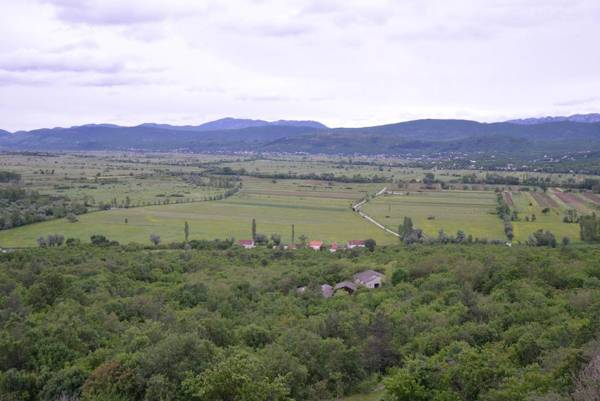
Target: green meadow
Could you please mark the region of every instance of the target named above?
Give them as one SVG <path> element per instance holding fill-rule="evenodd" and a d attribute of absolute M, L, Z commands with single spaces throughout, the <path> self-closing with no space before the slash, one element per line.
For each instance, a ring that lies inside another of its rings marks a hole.
<path fill-rule="evenodd" d="M 558 207 L 543 213 L 544 207 L 540 206 L 533 196 L 527 192 L 512 192 L 511 194 L 514 204 L 514 210 L 518 212 L 519 220 L 513 222 L 513 230 L 516 241 L 526 241 L 532 233 L 540 229 L 547 230 L 553 233 L 558 240 L 566 237 L 573 241 L 579 240 L 579 224 L 564 223 L 563 220 L 567 207 L 563 204 L 557 201 Z M 531 221 L 531 215 L 535 215 L 535 221 Z M 527 216 L 530 221 L 525 220 Z"/>
<path fill-rule="evenodd" d="M 269 236 L 273 233 L 279 233 L 285 243 L 291 241 L 291 225 L 295 225 L 296 242 L 302 234 L 311 239 L 320 239 L 326 242 L 344 242 L 351 239 L 374 238 L 379 244 L 398 242 L 394 237 L 386 234 L 351 211 L 350 192 L 326 192 L 327 196 L 311 194 L 312 189 L 307 189 L 305 195 L 300 194 L 302 190 L 290 191 L 291 195 L 279 194 L 260 194 L 260 190 L 255 189 L 248 193 L 244 192 L 224 200 L 109 210 L 80 215 L 78 222 L 70 223 L 64 219 L 54 220 L 24 226 L 0 232 L 0 246 L 10 247 L 35 246 L 37 237 L 55 233 L 68 238 L 77 238 L 87 242 L 92 234 L 100 234 L 124 243 L 133 242 L 148 243 L 150 234 L 158 234 L 163 242 L 184 240 L 183 228 L 186 220 L 190 225 L 190 239 L 236 238 L 241 239 L 251 237 L 251 219 L 256 219 L 258 232 Z"/>
<path fill-rule="evenodd" d="M 436 237 L 442 228 L 448 235 L 455 235 L 458 230 L 462 230 L 474 238 L 501 239 L 505 238 L 501 221 L 495 213 L 496 201 L 496 195 L 490 191 L 447 191 L 435 192 L 411 192 L 407 195 L 389 195 L 379 197 L 366 204 L 363 208 L 365 212 L 389 228 L 395 231 L 402 222 L 405 216 L 410 217 L 416 227 L 422 229 L 426 236 Z"/>

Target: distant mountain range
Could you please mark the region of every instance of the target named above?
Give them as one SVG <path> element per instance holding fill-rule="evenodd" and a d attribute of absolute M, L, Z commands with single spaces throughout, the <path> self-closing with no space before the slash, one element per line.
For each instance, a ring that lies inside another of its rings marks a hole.
<path fill-rule="evenodd" d="M 256 127 L 275 126 L 283 126 L 302 127 L 322 129 L 327 129 L 328 127 L 321 123 L 314 121 L 279 120 L 270 122 L 265 120 L 239 119 L 229 117 L 209 122 L 196 126 L 176 126 L 165 124 L 160 124 L 148 123 L 142 124 L 138 127 L 163 128 L 173 130 L 200 131 L 232 130 Z"/>
<path fill-rule="evenodd" d="M 268 152 L 348 154 L 429 155 L 441 153 L 503 153 L 509 155 L 531 155 L 543 153 L 559 153 L 585 151 L 592 149 L 600 149 L 600 123 L 593 120 L 595 115 L 588 115 L 585 121 L 529 119 L 495 123 L 483 123 L 466 120 L 425 119 L 363 128 L 329 128 L 315 121 L 269 121 L 227 118 L 195 126 L 179 126 L 149 123 L 131 127 L 125 127 L 109 124 L 91 124 L 67 128 L 40 129 L 10 134 L 0 130 L 0 150 L 52 151 L 131 150 L 205 152 L 235 152 L 239 151 Z"/>
<path fill-rule="evenodd" d="M 571 122 L 588 123 L 596 123 L 600 122 L 600 114 L 596 113 L 594 114 L 577 114 L 569 116 L 550 116 L 538 118 L 530 118 L 510 120 L 506 122 L 517 124 L 528 125 L 537 124 L 557 122 L 563 122 L 567 121 Z"/>

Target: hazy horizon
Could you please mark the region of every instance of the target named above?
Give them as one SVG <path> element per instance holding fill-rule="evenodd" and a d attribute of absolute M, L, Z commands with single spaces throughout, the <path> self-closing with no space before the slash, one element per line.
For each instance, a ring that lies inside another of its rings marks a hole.
<path fill-rule="evenodd" d="M 196 125 L 228 116 L 270 120 L 315 120 L 332 127 L 370 126 L 424 118 L 453 118 L 492 122 L 520 118 L 600 112 L 600 55 L 595 49 L 600 32 L 600 3 L 592 0 L 463 1 L 299 1 L 239 0 L 229 2 L 178 0 L 167 2 L 155 0 L 121 2 L 114 0 L 26 0 L 18 2 L 0 0 L 3 12 L 0 16 L 0 54 L 0 129 L 15 131 L 47 127 L 64 127 L 92 123 L 108 123 L 131 126 L 150 122 L 180 125 Z"/>

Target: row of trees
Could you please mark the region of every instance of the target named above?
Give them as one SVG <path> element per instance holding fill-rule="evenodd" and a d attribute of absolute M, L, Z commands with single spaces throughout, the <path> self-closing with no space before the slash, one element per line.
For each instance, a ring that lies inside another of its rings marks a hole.
<path fill-rule="evenodd" d="M 233 169 L 230 167 L 216 167 L 211 170 L 212 174 L 243 176 L 250 176 L 259 178 L 280 179 L 291 179 L 314 180 L 330 181 L 334 182 L 351 183 L 382 183 L 389 182 L 389 178 L 376 174 L 368 176 L 360 174 L 355 174 L 351 176 L 341 175 L 337 175 L 333 173 L 294 173 L 290 171 L 286 173 L 284 172 L 275 173 L 263 172 L 249 171 L 243 168 L 237 169 Z"/>
<path fill-rule="evenodd" d="M 496 209 L 498 216 L 503 220 L 504 230 L 505 234 L 509 241 L 513 241 L 514 235 L 512 221 L 518 219 L 516 212 L 512 212 L 509 206 L 505 200 L 502 193 L 498 191 L 497 196 L 497 205 Z"/>
<path fill-rule="evenodd" d="M 0 183 L 10 183 L 17 182 L 21 180 L 21 175 L 17 173 L 10 171 L 8 171 L 0 170 Z"/>
<path fill-rule="evenodd" d="M 42 195 L 35 191 L 30 191 L 17 187 L 12 187 L 0 188 L 0 230 L 7 229 L 50 219 L 67 217 L 69 215 L 77 215 L 87 213 L 88 209 L 84 203 L 77 202 L 65 197 Z"/>

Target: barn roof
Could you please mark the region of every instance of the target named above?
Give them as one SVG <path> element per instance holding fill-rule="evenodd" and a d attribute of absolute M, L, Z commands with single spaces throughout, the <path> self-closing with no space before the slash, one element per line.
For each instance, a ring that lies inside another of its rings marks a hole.
<path fill-rule="evenodd" d="M 354 275 L 354 279 L 365 283 L 384 276 L 383 274 L 373 270 L 368 270 L 361 272 Z"/>
<path fill-rule="evenodd" d="M 354 291 L 357 289 L 357 285 L 354 283 L 350 281 L 343 281 L 341 282 L 336 284 L 334 288 L 334 290 L 345 289 L 351 289 L 349 290 Z"/>

